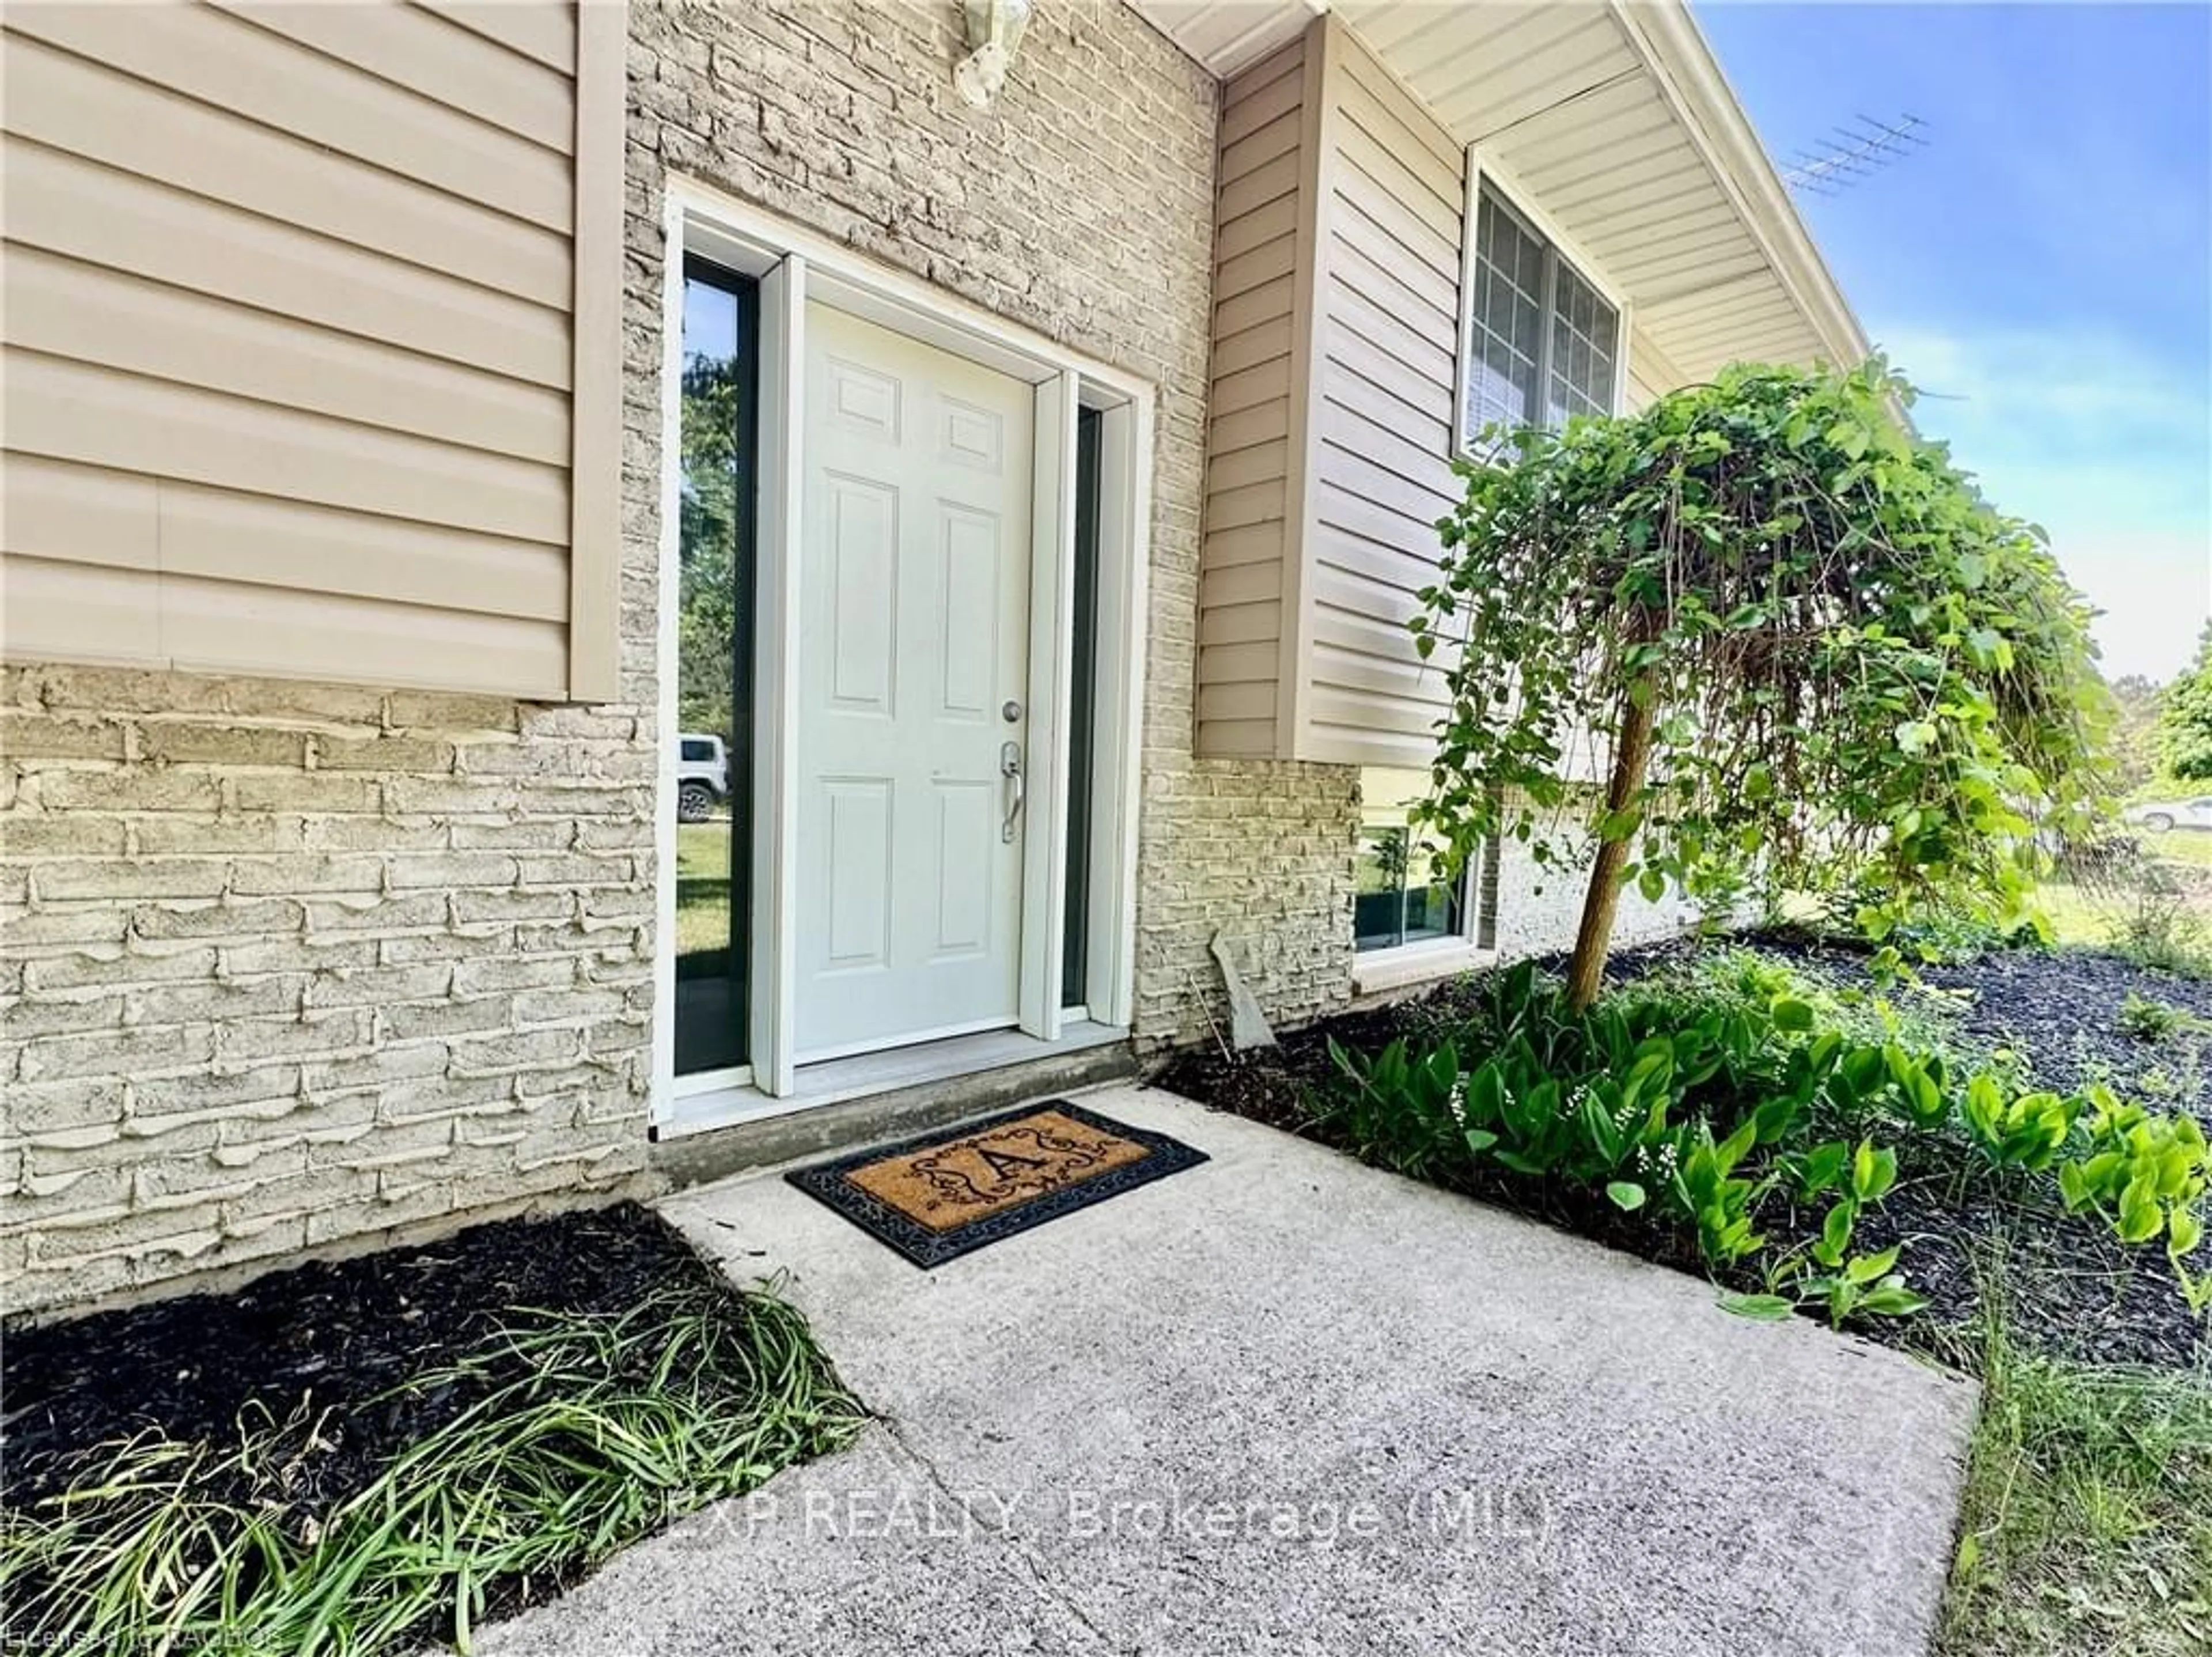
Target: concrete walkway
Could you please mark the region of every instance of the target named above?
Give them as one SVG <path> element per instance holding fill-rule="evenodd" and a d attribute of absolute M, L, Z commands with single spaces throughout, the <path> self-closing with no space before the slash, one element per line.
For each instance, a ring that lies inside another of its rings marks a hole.
<path fill-rule="evenodd" d="M 850 1384 L 887 1419 L 848 1453 L 789 1472 L 622 1556 L 569 1597 L 479 1636 L 488 1654 L 720 1654 L 1313 1653 L 1902 1657 L 1924 1651 L 1950 1555 L 1961 1459 L 1976 1401 L 1972 1384 L 1803 1322 L 1760 1325 L 1719 1312 L 1710 1287 L 1160 1093 L 1115 1088 L 1084 1096 L 1097 1111 L 1184 1138 L 1215 1160 L 923 1274 L 778 1179 L 754 1175 L 672 1199 L 666 1214 L 741 1280 L 780 1270 Z"/>

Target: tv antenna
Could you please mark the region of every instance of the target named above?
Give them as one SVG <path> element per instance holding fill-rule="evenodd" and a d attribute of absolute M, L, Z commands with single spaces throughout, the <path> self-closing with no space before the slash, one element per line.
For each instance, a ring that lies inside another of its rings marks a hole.
<path fill-rule="evenodd" d="M 1820 195 L 1838 195 L 1928 146 L 1929 141 L 1921 134 L 1928 124 L 1919 117 L 1907 113 L 1888 121 L 1877 121 L 1863 114 L 1854 117 L 1850 125 L 1832 127 L 1831 134 L 1796 150 L 1782 171 L 1784 181 L 1793 189 Z"/>

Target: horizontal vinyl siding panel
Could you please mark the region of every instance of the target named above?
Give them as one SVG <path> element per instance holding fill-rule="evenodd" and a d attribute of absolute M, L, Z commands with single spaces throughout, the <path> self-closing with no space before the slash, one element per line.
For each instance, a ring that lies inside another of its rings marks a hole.
<path fill-rule="evenodd" d="M 1280 637 L 1281 618 L 1279 603 L 1271 600 L 1215 606 L 1201 612 L 1200 638 L 1201 645 L 1255 644 L 1273 642 Z"/>
<path fill-rule="evenodd" d="M 1294 235 L 1297 228 L 1298 199 L 1295 194 L 1281 197 L 1219 226 L 1216 239 L 1217 272 L 1224 269 L 1239 258 L 1267 244 Z"/>
<path fill-rule="evenodd" d="M 1210 528 L 1205 538 L 1202 570 L 1271 564 L 1276 568 L 1276 582 L 1279 591 L 1284 553 L 1283 528 L 1280 519 L 1259 521 L 1247 525 Z"/>
<path fill-rule="evenodd" d="M 1348 72 L 1349 61 L 1360 54 L 1347 53 L 1347 73 L 1338 80 L 1346 143 L 1363 140 L 1389 170 L 1384 174 L 1363 163 L 1363 168 L 1395 193 L 1420 203 L 1423 212 L 1434 206 L 1449 221 L 1458 219 L 1462 210 L 1463 166 L 1455 154 L 1448 156 L 1419 139 L 1409 121 L 1433 133 L 1432 122 L 1403 106 L 1392 107 L 1369 92 L 1358 76 Z M 1358 151 L 1347 147 L 1346 153 L 1358 158 Z"/>
<path fill-rule="evenodd" d="M 1456 331 L 1449 343 L 1433 332 L 1425 332 L 1382 306 L 1353 283 L 1332 272 L 1326 297 L 1330 317 L 1374 350 L 1398 362 L 1421 379 L 1450 391 L 1456 375 Z"/>
<path fill-rule="evenodd" d="M 1322 325 L 1322 352 L 1330 375 L 1338 381 L 1355 379 L 1397 407 L 1403 408 L 1449 432 L 1453 415 L 1454 386 L 1433 375 L 1415 371 L 1362 335 L 1341 315 L 1326 318 Z"/>
<path fill-rule="evenodd" d="M 11 552 L 0 565 L 0 656 L 48 658 L 88 663 L 143 665 L 161 661 L 158 574 L 149 570 L 22 557 Z"/>
<path fill-rule="evenodd" d="M 173 3 L 106 6 L 70 3 L 22 6 L 9 12 L 6 28 L 219 109 L 247 112 L 255 123 L 556 231 L 571 228 L 574 196 L 567 156 L 421 95 L 357 71 L 210 7 Z"/>
<path fill-rule="evenodd" d="M 1197 712 L 1200 722 L 1224 722 L 1257 724 L 1264 722 L 1272 727 L 1274 716 L 1275 690 L 1272 683 L 1211 683 L 1199 689 Z"/>
<path fill-rule="evenodd" d="M 1251 485 L 1262 485 L 1279 481 L 1285 476 L 1287 466 L 1287 439 L 1276 440 L 1213 454 L 1209 462 L 1207 475 L 1209 489 L 1225 493 Z"/>
<path fill-rule="evenodd" d="M 1382 767 L 1425 771 L 1433 762 L 1437 750 L 1436 735 L 1400 735 L 1357 726 L 1341 727 L 1313 719 L 1300 737 L 1300 758 L 1313 763 Z"/>
<path fill-rule="evenodd" d="M 562 545 L 569 534 L 566 474 L 561 470 L 284 409 L 271 405 L 13 350 L 4 358 L 7 442 L 14 451 Z"/>
<path fill-rule="evenodd" d="M 1204 734 L 1203 757 L 1233 758 L 1242 758 L 1271 759 L 1277 758 L 1277 723 L 1273 719 L 1233 721 L 1200 719 L 1200 728 Z"/>
<path fill-rule="evenodd" d="M 1316 558 L 1320 578 L 1346 609 L 1388 621 L 1407 624 L 1419 606 L 1415 594 L 1435 580 L 1438 571 L 1437 553 L 1369 539 L 1327 522 L 1316 526 Z"/>
<path fill-rule="evenodd" d="M 1293 298 L 1293 277 L 1287 273 L 1220 301 L 1214 307 L 1214 329 L 1218 335 L 1240 333 L 1260 324 L 1290 314 Z"/>
<path fill-rule="evenodd" d="M 1323 530 L 1334 529 L 1353 539 L 1395 554 L 1431 564 L 1440 556 L 1442 544 L 1434 517 L 1419 517 L 1375 500 L 1372 496 L 1325 481 L 1317 502 L 1317 522 Z"/>
<path fill-rule="evenodd" d="M 1231 180 L 1224 180 L 1219 184 L 1217 203 L 1217 223 L 1250 212 L 1299 189 L 1303 162 L 1300 153 L 1291 152 L 1279 156 Z"/>
<path fill-rule="evenodd" d="M 13 344 L 74 360 L 553 466 L 566 466 L 571 442 L 568 402 L 563 394 L 363 340 L 309 324 L 33 251 L 10 249 L 0 256 L 0 285 L 8 295 L 7 335 Z"/>
<path fill-rule="evenodd" d="M 574 16 L 569 7 L 513 3 L 513 0 L 476 0 L 471 3 L 426 4 L 425 9 L 542 65 L 567 73 L 576 61 L 577 34 Z"/>
<path fill-rule="evenodd" d="M 1286 399 L 1273 398 L 1218 416 L 1209 423 L 1208 452 L 1219 457 L 1261 443 L 1288 437 L 1288 411 Z"/>
<path fill-rule="evenodd" d="M 1424 237 L 1411 243 L 1373 216 L 1379 210 L 1388 214 L 1387 205 L 1376 197 L 1348 197 L 1339 192 L 1334 228 L 1335 245 L 1355 254 L 1363 271 L 1384 278 L 1382 290 L 1428 305 L 1451 322 L 1458 289 L 1458 267 L 1450 250 L 1440 239 Z"/>
<path fill-rule="evenodd" d="M 1205 511 L 1208 534 L 1267 523 L 1281 524 L 1285 515 L 1286 485 L 1280 478 L 1208 493 Z"/>
<path fill-rule="evenodd" d="M 1218 143 L 1225 148 L 1236 143 L 1285 113 L 1300 108 L 1303 89 L 1304 49 L 1302 41 L 1294 43 L 1237 78 L 1243 88 L 1225 106 L 1220 120 Z"/>
<path fill-rule="evenodd" d="M 1287 231 L 1245 252 L 1223 259 L 1216 271 L 1217 305 L 1249 290 L 1291 277 L 1294 270 L 1296 238 L 1293 232 Z"/>
<path fill-rule="evenodd" d="M 1311 257 L 1302 232 L 1310 208 L 1311 155 L 1304 149 L 1306 66 L 1303 40 L 1231 79 L 1224 88 L 1220 126 L 1215 228 L 1216 282 L 1209 381 L 1207 448 L 1198 596 L 1195 751 L 1199 753 L 1273 756 L 1276 752 L 1291 508 L 1296 315 L 1301 259 Z"/>
<path fill-rule="evenodd" d="M 1376 365 L 1370 358 L 1355 368 L 1339 359 L 1323 362 L 1322 393 L 1327 402 L 1352 410 L 1394 432 L 1427 454 L 1443 454 L 1449 443 L 1449 393 L 1439 398 L 1440 387 L 1425 387 L 1419 405 L 1408 402 L 1382 378 L 1369 378 L 1368 370 Z"/>
<path fill-rule="evenodd" d="M 1447 704 L 1447 662 L 1440 659 L 1421 663 L 1376 650 L 1368 643 L 1373 637 L 1370 619 L 1352 616 L 1333 616 L 1316 646 L 1318 679 L 1340 690 L 1394 698 L 1421 705 L 1431 721 Z"/>
<path fill-rule="evenodd" d="M 1294 107 L 1242 139 L 1224 146 L 1220 152 L 1218 177 L 1223 185 L 1230 184 L 1285 155 L 1295 153 L 1299 144 L 1301 112 Z"/>
<path fill-rule="evenodd" d="M 155 571 L 160 566 L 159 484 L 150 478 L 10 453 L 0 455 L 0 555 L 106 565 L 117 569 Z"/>
<path fill-rule="evenodd" d="M 0 594 L 7 655 L 560 698 L 577 693 L 580 579 L 574 554 L 579 454 L 604 445 L 574 420 L 577 294 L 579 200 L 578 17 L 551 3 L 434 12 L 404 4 L 328 5 L 301 3 L 25 9 L 6 14 L 5 101 L 0 107 L 4 356 L 0 356 Z M 619 138 L 603 97 L 585 135 L 597 189 Z M 619 70 L 620 33 L 593 28 L 591 86 Z M 599 195 L 586 194 L 592 247 L 611 260 Z"/>
<path fill-rule="evenodd" d="M 566 312 L 498 293 L 434 270 L 368 253 L 318 234 L 179 192 L 32 143 L 0 143 L 0 178 L 6 180 L 6 239 L 80 260 L 558 390 L 569 387 L 573 346 Z"/>
<path fill-rule="evenodd" d="M 1281 571 L 1279 562 L 1219 565 L 1206 570 L 1200 577 L 1200 603 L 1207 607 L 1277 600 L 1280 595 Z"/>
<path fill-rule="evenodd" d="M 10 41 L 6 118 L 9 131 L 107 167 L 220 201 L 544 304 L 565 308 L 571 298 L 573 271 L 568 244 L 561 234 L 479 208 L 446 192 L 319 149 L 313 144 L 16 37 Z"/>
<path fill-rule="evenodd" d="M 298 585 L 302 569 L 314 570 L 316 591 L 543 621 L 565 622 L 569 608 L 568 566 L 564 548 L 318 507 L 295 501 L 244 495 L 166 481 L 160 485 L 161 568 L 165 570 L 264 585 Z"/>
<path fill-rule="evenodd" d="M 1446 176 L 1456 179 L 1463 164 L 1463 149 L 1401 82 L 1357 38 L 1347 42 L 1350 48 L 1342 55 L 1341 70 L 1350 85 L 1346 107 L 1364 107 L 1383 111 L 1391 125 L 1389 139 L 1419 149 Z"/>
<path fill-rule="evenodd" d="M 272 587 L 164 576 L 160 614 L 163 656 L 180 670 L 219 673 L 247 672 L 377 685 L 390 684 L 551 698 L 565 694 L 568 667 L 566 629 L 561 624 L 471 613 Z"/>
<path fill-rule="evenodd" d="M 1221 393 L 1235 376 L 1260 369 L 1270 369 L 1286 384 L 1292 345 L 1291 318 L 1287 308 L 1235 332 L 1217 332 L 1212 362 L 1214 410 L 1219 411 Z"/>
<path fill-rule="evenodd" d="M 406 6 L 374 7 L 319 0 L 289 0 L 285 4 L 222 4 L 222 10 L 385 82 L 415 92 L 565 155 L 574 150 L 574 116 L 568 70 L 538 63 L 423 9 Z"/>

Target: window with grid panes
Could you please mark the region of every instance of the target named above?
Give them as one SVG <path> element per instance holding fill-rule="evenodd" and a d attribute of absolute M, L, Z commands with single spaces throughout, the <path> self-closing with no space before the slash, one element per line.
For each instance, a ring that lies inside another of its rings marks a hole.
<path fill-rule="evenodd" d="M 1469 308 L 1467 358 L 1462 373 L 1461 442 L 1471 451 L 1478 447 L 1484 429 L 1493 424 L 1563 426 L 1575 414 L 1612 413 L 1618 377 L 1620 323 L 1616 309 L 1486 181 L 1477 192 L 1466 301 Z"/>

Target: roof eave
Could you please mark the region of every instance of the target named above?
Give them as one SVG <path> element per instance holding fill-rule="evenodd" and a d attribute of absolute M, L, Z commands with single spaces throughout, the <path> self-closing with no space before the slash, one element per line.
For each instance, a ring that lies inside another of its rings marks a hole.
<path fill-rule="evenodd" d="M 1634 0 L 1607 0 L 1620 27 L 1768 257 L 1774 271 L 1814 328 L 1837 365 L 1856 365 L 1870 353 L 1866 334 L 1801 216 L 1794 201 L 1686 5 L 1636 3 Z"/>

